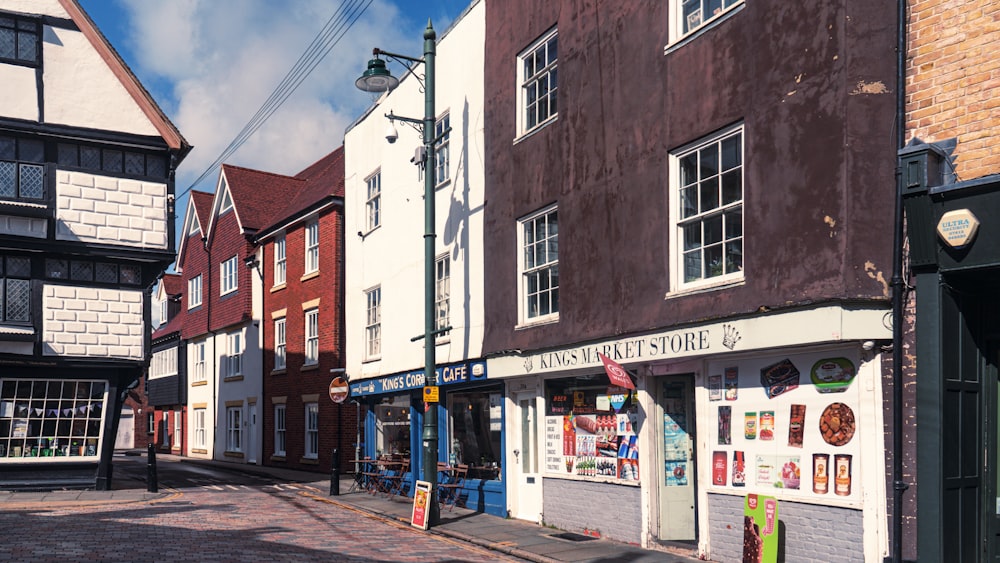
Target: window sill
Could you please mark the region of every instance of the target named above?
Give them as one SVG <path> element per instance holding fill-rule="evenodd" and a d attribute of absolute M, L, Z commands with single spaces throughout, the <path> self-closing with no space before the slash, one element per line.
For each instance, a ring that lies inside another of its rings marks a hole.
<path fill-rule="evenodd" d="M 377 362 L 381 360 L 381 356 L 379 355 L 380 356 L 375 356 L 363 359 L 363 363 L 372 363 Z"/>
<path fill-rule="evenodd" d="M 668 55 L 683 47 L 697 38 L 726 21 L 739 12 L 742 11 L 746 4 L 742 3 L 717 17 L 717 18 L 706 23 L 694 31 L 667 44 L 664 48 L 664 56 Z"/>
<path fill-rule="evenodd" d="M 280 283 L 282 284 L 272 286 L 269 291 L 272 293 L 282 290 L 286 288 L 286 284 L 284 283 Z"/>
<path fill-rule="evenodd" d="M 522 132 L 519 136 L 515 137 L 512 144 L 516 145 L 520 143 L 524 140 L 533 136 L 546 127 L 558 119 L 558 114 L 551 116 L 528 131 Z"/>
<path fill-rule="evenodd" d="M 204 386 L 207 385 L 207 380 L 203 380 L 199 381 L 195 381 L 191 383 L 191 386 L 194 387 Z"/>
<path fill-rule="evenodd" d="M 224 457 L 236 459 L 244 459 L 245 455 L 241 452 L 235 451 L 228 451 L 224 452 Z"/>
<path fill-rule="evenodd" d="M 271 375 L 283 375 L 287 373 L 287 369 L 285 368 L 280 368 L 282 369 L 277 369 L 270 371 Z"/>
<path fill-rule="evenodd" d="M 318 465 L 318 458 L 316 457 L 304 457 L 300 458 L 300 464 L 313 465 Z"/>
<path fill-rule="evenodd" d="M 285 462 L 287 461 L 285 455 L 281 454 L 275 454 L 269 457 L 270 461 L 277 462 Z"/>
<path fill-rule="evenodd" d="M 189 305 L 187 311 L 194 311 L 200 308 L 202 304 L 202 303 L 198 302 L 200 303 L 193 305 Z"/>
<path fill-rule="evenodd" d="M 193 454 L 206 454 L 208 453 L 207 449 L 199 448 L 193 448 L 189 451 Z"/>
<path fill-rule="evenodd" d="M 245 380 L 243 375 L 235 375 L 233 376 L 227 376 L 222 380 L 225 382 L 232 382 Z"/>
<path fill-rule="evenodd" d="M 235 288 L 230 290 L 226 292 L 220 292 L 219 296 L 221 298 L 219 299 L 227 298 L 237 293 L 239 288 Z"/>
<path fill-rule="evenodd" d="M 314 278 L 316 278 L 320 276 L 320 272 L 319 270 L 315 270 L 315 271 L 305 274 L 300 278 L 300 281 L 304 282 Z"/>
<path fill-rule="evenodd" d="M 304 365 L 300 368 L 300 372 L 312 371 L 316 371 L 319 367 L 318 363 L 314 363 L 312 364 Z"/>
<path fill-rule="evenodd" d="M 554 315 L 548 316 L 543 318 L 520 323 L 514 327 L 514 330 L 520 330 L 558 323 L 559 319 L 558 313 Z"/>
<path fill-rule="evenodd" d="M 665 300 L 692 295 L 711 292 L 745 285 L 745 277 L 733 280 L 720 280 L 719 282 L 671 291 L 667 292 L 664 296 Z"/>

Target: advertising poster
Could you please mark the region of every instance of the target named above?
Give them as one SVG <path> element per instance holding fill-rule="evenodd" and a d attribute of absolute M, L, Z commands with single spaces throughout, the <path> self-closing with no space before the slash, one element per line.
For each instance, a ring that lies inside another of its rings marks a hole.
<path fill-rule="evenodd" d="M 602 477 L 634 482 L 639 481 L 638 442 L 631 414 L 575 415 L 545 417 L 545 471 L 549 473 L 587 477 Z"/>
<path fill-rule="evenodd" d="M 709 383 L 708 385 L 709 389 L 709 401 L 717 401 L 722 400 L 722 375 L 710 375 L 708 379 Z"/>
<path fill-rule="evenodd" d="M 738 494 L 746 492 L 822 503 L 826 499 L 859 501 L 862 495 L 858 473 L 862 466 L 861 403 L 861 386 L 856 381 L 860 359 L 855 348 L 755 358 L 734 365 L 732 361 L 709 363 L 708 373 L 723 373 L 724 405 L 709 403 L 714 420 L 709 427 L 709 450 L 704 453 L 706 462 L 712 469 L 711 488 Z M 730 388 L 739 389 L 733 400 L 728 401 Z"/>
<path fill-rule="evenodd" d="M 413 506 L 411 516 L 411 525 L 424 530 L 428 529 L 428 510 L 427 510 L 431 487 L 430 483 L 417 480 L 414 492 Z"/>
<path fill-rule="evenodd" d="M 743 563 L 776 563 L 778 554 L 778 506 L 777 499 L 767 496 L 752 494 L 745 497 L 744 521 Z"/>

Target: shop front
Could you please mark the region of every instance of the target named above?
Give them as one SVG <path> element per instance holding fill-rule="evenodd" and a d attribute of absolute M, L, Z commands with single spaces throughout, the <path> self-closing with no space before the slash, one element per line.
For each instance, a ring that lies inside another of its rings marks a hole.
<path fill-rule="evenodd" d="M 0 487 L 7 489 L 49 487 L 90 488 L 105 489 L 110 486 L 111 462 L 118 426 L 118 414 L 121 404 L 117 396 L 117 381 L 107 378 L 108 371 L 89 373 L 95 370 L 73 369 L 73 376 L 54 370 L 22 370 L 7 366 L 0 380 Z"/>
<path fill-rule="evenodd" d="M 451 468 L 466 467 L 457 505 L 500 516 L 506 516 L 505 488 L 503 481 L 503 384 L 488 380 L 484 361 L 472 361 L 444 365 L 437 368 L 437 381 L 440 389 L 438 407 L 439 462 Z M 411 470 L 406 476 L 408 484 L 403 490 L 412 495 L 414 478 L 423 466 L 422 433 L 424 414 L 423 389 L 426 381 L 422 370 L 350 382 L 351 398 L 368 405 L 362 456 L 372 459 L 389 458 L 405 462 Z"/>
<path fill-rule="evenodd" d="M 648 546 L 681 542 L 713 560 L 742 560 L 745 516 L 751 503 L 776 507 L 775 529 L 780 531 L 781 552 L 787 560 L 834 560 L 816 550 L 849 539 L 850 546 L 835 556 L 844 560 L 875 560 L 886 547 L 884 445 L 881 380 L 881 344 L 889 340 L 884 310 L 833 305 L 713 323 L 525 355 L 491 358 L 490 371 L 494 377 L 508 376 L 508 458 L 519 460 L 508 474 L 511 515 L 570 530 Z M 606 355 L 629 371 L 635 391 L 613 384 L 599 356 Z"/>

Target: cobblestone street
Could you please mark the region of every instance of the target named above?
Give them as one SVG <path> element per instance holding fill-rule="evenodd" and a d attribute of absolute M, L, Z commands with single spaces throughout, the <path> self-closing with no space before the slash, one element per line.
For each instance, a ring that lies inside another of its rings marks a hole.
<path fill-rule="evenodd" d="M 200 562 L 429 561 L 448 562 L 471 561 L 521 561 L 504 555 L 442 537 L 413 530 L 400 524 L 332 502 L 313 488 L 298 483 L 257 486 L 204 487 L 177 492 L 154 502 L 72 504 L 14 509 L 0 513 L 0 525 L 7 532 L 0 548 L 0 561 L 20 562 Z"/>

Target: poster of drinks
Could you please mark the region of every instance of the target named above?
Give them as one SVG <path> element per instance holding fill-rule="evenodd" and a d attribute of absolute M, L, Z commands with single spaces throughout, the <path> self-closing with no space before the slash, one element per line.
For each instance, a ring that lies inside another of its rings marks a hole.
<path fill-rule="evenodd" d="M 782 489 L 781 498 L 788 496 L 816 499 L 823 497 L 860 498 L 856 475 L 861 438 L 857 432 L 861 398 L 860 385 L 854 383 L 859 361 L 856 351 L 844 350 L 839 352 L 801 354 L 731 362 L 717 362 L 710 365 L 709 377 L 717 373 L 734 392 L 734 400 L 709 392 L 710 417 L 718 420 L 709 427 L 715 435 L 710 441 L 711 486 L 764 494 Z"/>
<path fill-rule="evenodd" d="M 547 416 L 545 420 L 545 437 L 546 443 L 545 468 L 547 472 L 582 477 L 603 477 L 629 482 L 638 482 L 640 477 L 638 457 L 638 442 L 632 414 L 616 414 Z"/>

